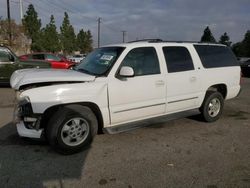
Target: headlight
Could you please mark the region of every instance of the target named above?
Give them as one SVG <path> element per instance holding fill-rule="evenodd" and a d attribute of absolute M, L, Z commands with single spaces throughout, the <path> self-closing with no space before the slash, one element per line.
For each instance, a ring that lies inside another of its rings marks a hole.
<path fill-rule="evenodd" d="M 20 106 L 24 105 L 31 102 L 30 101 L 30 100 L 28 96 L 24 96 L 24 97 L 19 98 L 18 105 Z"/>
<path fill-rule="evenodd" d="M 20 97 L 18 101 L 17 102 L 17 108 L 16 110 L 17 112 L 20 117 L 29 116 L 33 114 L 33 110 L 31 105 L 29 97 L 25 96 L 24 97 Z"/>

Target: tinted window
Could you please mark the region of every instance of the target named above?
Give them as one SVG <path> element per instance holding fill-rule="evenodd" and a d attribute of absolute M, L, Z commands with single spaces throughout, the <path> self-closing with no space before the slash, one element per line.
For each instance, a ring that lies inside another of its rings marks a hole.
<path fill-rule="evenodd" d="M 43 60 L 45 59 L 44 54 L 33 54 L 32 57 L 32 59 L 36 59 Z"/>
<path fill-rule="evenodd" d="M 159 74 L 160 72 L 159 63 L 157 55 L 155 49 L 152 47 L 143 47 L 141 48 L 136 48 L 131 50 L 126 56 L 123 61 L 122 66 L 128 66 L 133 68 L 135 76 L 147 75 L 152 74 Z"/>
<path fill-rule="evenodd" d="M 168 71 L 169 73 L 185 71 L 193 70 L 194 68 L 193 64 L 192 59 L 188 50 L 184 47 L 163 47 L 163 50 L 167 66 Z"/>
<path fill-rule="evenodd" d="M 194 45 L 195 48 L 201 60 L 204 67 L 207 68 L 219 67 L 228 66 L 238 66 L 239 64 L 237 61 L 237 60 L 233 53 L 228 47 L 222 46 L 218 46 L 200 45 Z"/>
<path fill-rule="evenodd" d="M 47 60 L 60 61 L 61 61 L 61 58 L 58 57 L 52 54 L 47 54 L 46 57 Z"/>
<path fill-rule="evenodd" d="M 0 62 L 9 62 L 10 60 L 10 55 L 7 50 L 3 49 L 0 48 Z"/>

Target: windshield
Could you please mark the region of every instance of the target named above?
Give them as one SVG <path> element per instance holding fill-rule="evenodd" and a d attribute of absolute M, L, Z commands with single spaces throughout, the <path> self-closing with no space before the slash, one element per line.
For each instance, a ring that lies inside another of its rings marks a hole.
<path fill-rule="evenodd" d="M 75 69 L 75 70 L 86 73 L 98 76 L 106 76 L 109 72 L 113 65 L 116 61 L 124 49 L 124 47 L 103 47 L 95 50 L 88 55 L 87 55 Z"/>

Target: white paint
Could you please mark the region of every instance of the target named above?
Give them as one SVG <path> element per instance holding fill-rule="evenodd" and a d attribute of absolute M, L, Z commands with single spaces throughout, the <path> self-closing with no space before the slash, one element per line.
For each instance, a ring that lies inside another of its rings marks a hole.
<path fill-rule="evenodd" d="M 204 99 L 207 89 L 211 86 L 217 84 L 225 84 L 227 87 L 227 94 L 226 99 L 234 98 L 239 93 L 240 87 L 240 66 L 204 69 L 192 43 L 157 43 L 137 42 L 135 43 L 125 43 L 112 46 L 122 46 L 126 48 L 118 59 L 107 77 L 96 77 L 71 70 L 52 70 L 32 69 L 16 71 L 11 78 L 11 86 L 17 90 L 21 85 L 38 82 L 59 81 L 82 81 L 85 83 L 64 84 L 54 85 L 29 89 L 22 92 L 19 97 L 28 96 L 31 102 L 34 113 L 44 113 L 46 109 L 56 105 L 72 103 L 89 102 L 96 104 L 99 108 L 103 117 L 104 127 L 108 127 L 159 116 L 183 111 L 200 107 Z M 139 47 L 155 47 L 159 60 L 161 73 L 157 74 L 120 79 L 116 77 L 119 68 L 126 55 L 131 49 Z M 163 46 L 181 46 L 186 47 L 189 51 L 193 60 L 195 70 L 175 73 L 168 73 L 164 56 L 162 49 Z"/>

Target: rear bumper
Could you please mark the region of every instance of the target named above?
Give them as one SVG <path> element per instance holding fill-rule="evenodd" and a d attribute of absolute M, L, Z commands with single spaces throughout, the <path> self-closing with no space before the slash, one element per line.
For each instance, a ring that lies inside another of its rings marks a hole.
<path fill-rule="evenodd" d="M 242 90 L 242 89 L 241 87 L 236 97 L 238 97 L 240 94 Z"/>
<path fill-rule="evenodd" d="M 19 135 L 19 136 L 23 137 L 34 138 L 41 138 L 43 130 L 43 129 L 36 130 L 34 129 L 30 129 L 26 128 L 23 121 L 22 121 L 18 123 L 16 123 L 17 131 Z"/>

